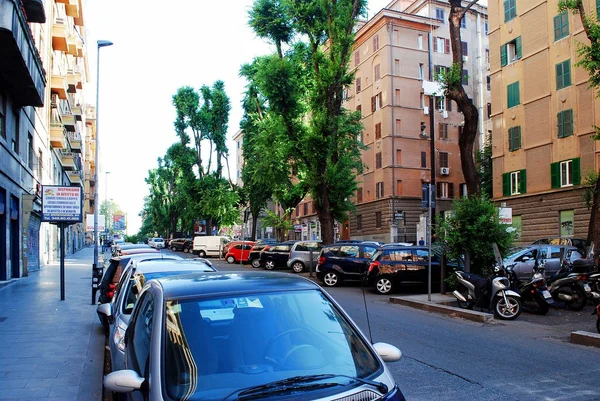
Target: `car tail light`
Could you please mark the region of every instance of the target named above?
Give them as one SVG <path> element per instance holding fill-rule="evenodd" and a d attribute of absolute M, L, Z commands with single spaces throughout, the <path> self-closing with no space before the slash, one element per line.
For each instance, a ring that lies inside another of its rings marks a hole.
<path fill-rule="evenodd" d="M 379 268 L 380 264 L 380 262 L 378 261 L 373 261 L 369 266 L 368 272 L 371 273 L 375 268 Z"/>
<path fill-rule="evenodd" d="M 320 256 L 318 260 L 318 264 L 321 265 L 323 265 L 325 262 L 325 258 L 324 256 Z"/>

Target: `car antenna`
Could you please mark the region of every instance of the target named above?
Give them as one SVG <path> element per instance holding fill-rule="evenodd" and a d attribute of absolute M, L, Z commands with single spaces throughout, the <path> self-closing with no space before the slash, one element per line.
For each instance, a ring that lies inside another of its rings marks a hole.
<path fill-rule="evenodd" d="M 372 345 L 373 340 L 370 322 L 368 311 L 368 306 L 367 306 L 365 290 L 364 283 L 366 276 L 367 271 L 366 270 L 364 274 L 363 272 L 363 276 L 361 279 L 361 286 L 366 317 L 368 330 L 369 338 L 369 339 Z"/>

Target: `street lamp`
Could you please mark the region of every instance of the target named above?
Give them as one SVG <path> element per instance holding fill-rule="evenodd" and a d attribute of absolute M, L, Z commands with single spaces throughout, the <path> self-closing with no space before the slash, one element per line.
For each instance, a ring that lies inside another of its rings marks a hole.
<path fill-rule="evenodd" d="M 96 121 L 95 150 L 95 169 L 94 174 L 95 178 L 94 193 L 94 254 L 93 269 L 96 269 L 98 265 L 98 247 L 99 243 L 98 238 L 98 225 L 99 213 L 98 190 L 98 178 L 99 156 L 99 84 L 100 70 L 99 72 L 100 64 L 100 48 L 113 45 L 112 42 L 104 40 L 97 40 L 97 75 L 96 79 L 97 83 L 96 92 Z"/>

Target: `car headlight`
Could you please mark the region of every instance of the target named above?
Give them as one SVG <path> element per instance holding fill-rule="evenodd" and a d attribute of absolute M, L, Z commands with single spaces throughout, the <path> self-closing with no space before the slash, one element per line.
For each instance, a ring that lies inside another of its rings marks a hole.
<path fill-rule="evenodd" d="M 125 346 L 125 334 L 127 326 L 122 322 L 119 322 L 119 323 L 116 328 L 113 339 L 114 343 L 121 352 L 124 352 Z"/>

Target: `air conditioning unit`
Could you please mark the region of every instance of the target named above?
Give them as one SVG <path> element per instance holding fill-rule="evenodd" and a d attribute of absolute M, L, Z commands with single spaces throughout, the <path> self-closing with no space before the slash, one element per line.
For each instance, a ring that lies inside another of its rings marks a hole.
<path fill-rule="evenodd" d="M 441 167 L 440 170 L 440 175 L 446 176 L 444 175 L 449 175 L 449 168 L 447 167 Z"/>
<path fill-rule="evenodd" d="M 429 108 L 428 106 L 424 106 L 423 111 L 424 114 L 427 115 L 429 114 Z"/>
<path fill-rule="evenodd" d="M 444 119 L 448 118 L 448 114 L 447 110 L 443 110 L 442 113 Z"/>
<path fill-rule="evenodd" d="M 468 56 L 463 55 L 462 58 L 463 62 L 467 62 L 468 60 Z"/>

